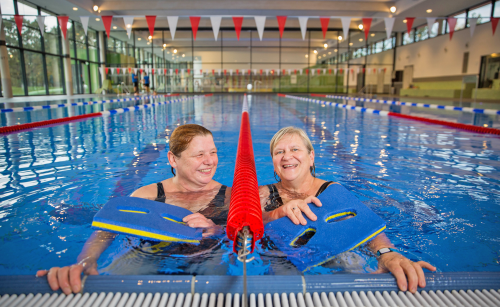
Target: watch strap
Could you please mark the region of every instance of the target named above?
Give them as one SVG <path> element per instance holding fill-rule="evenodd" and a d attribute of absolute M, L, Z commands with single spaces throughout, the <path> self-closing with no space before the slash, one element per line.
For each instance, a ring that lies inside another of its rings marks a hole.
<path fill-rule="evenodd" d="M 384 254 L 392 252 L 397 252 L 397 250 L 392 248 L 383 248 L 379 249 L 376 253 L 376 256 L 379 257 Z"/>

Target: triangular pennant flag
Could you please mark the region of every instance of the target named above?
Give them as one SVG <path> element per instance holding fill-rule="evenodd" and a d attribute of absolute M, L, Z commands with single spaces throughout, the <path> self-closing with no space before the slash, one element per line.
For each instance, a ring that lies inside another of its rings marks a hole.
<path fill-rule="evenodd" d="M 148 15 L 146 16 L 145 17 L 148 25 L 149 31 L 151 36 L 154 36 L 154 32 L 156 16 L 152 15 Z"/>
<path fill-rule="evenodd" d="M 448 17 L 447 20 L 449 26 L 450 32 L 450 40 L 452 39 L 456 25 L 457 21 L 457 18 L 452 17 Z"/>
<path fill-rule="evenodd" d="M 120 72 L 120 68 L 118 66 L 116 69 L 117 74 L 121 73 Z"/>
<path fill-rule="evenodd" d="M 126 68 L 122 68 L 123 74 L 125 75 L 127 71 L 127 69 Z M 130 67 L 129 69 L 129 74 L 130 72 Z"/>
<path fill-rule="evenodd" d="M 167 69 L 165 67 L 164 71 L 164 75 L 167 75 Z"/>
<path fill-rule="evenodd" d="M 493 35 L 494 35 L 499 21 L 500 19 L 500 18 L 496 17 L 492 17 L 491 20 Z"/>
<path fill-rule="evenodd" d="M 300 74 L 301 76 L 303 72 L 301 68 L 300 70 Z"/>
<path fill-rule="evenodd" d="M 106 74 L 110 73 L 109 72 L 109 68 L 107 66 L 105 69 Z"/>
<path fill-rule="evenodd" d="M 416 17 L 406 17 L 406 20 L 407 32 L 410 33 L 412 29 L 415 18 Z"/>
<path fill-rule="evenodd" d="M 350 25 L 351 21 L 351 18 L 349 17 L 341 17 L 342 26 L 343 28 L 344 40 L 347 40 L 349 32 Z"/>
<path fill-rule="evenodd" d="M 307 25 L 308 17 L 299 17 L 299 25 L 300 23 L 301 32 L 303 40 L 305 40 L 305 36 L 307 31 Z"/>
<path fill-rule="evenodd" d="M 287 16 L 277 16 L 278 24 L 279 28 L 280 36 L 282 39 L 284 28 L 285 28 L 285 24 L 286 22 Z"/>
<path fill-rule="evenodd" d="M 252 70 L 248 69 L 248 75 L 251 75 L 251 71 Z"/>
<path fill-rule="evenodd" d="M 174 40 L 177 24 L 178 20 L 178 16 L 167 16 L 168 24 L 169 24 L 169 28 L 171 35 L 171 39 Z"/>
<path fill-rule="evenodd" d="M 260 40 L 262 41 L 265 24 L 266 18 L 265 16 L 256 16 L 254 17 L 255 21 L 259 36 Z"/>
<path fill-rule="evenodd" d="M 69 17 L 67 16 L 58 16 L 59 23 L 61 30 L 63 34 L 64 39 L 66 39 L 67 29 L 67 25 Z"/>
<path fill-rule="evenodd" d="M 233 71 L 233 69 L 230 69 L 230 74 L 232 77 Z"/>
<path fill-rule="evenodd" d="M 88 28 L 89 18 L 88 16 L 81 16 L 80 19 L 82 24 L 83 30 L 84 28 L 85 35 L 87 35 Z"/>
<path fill-rule="evenodd" d="M 143 68 L 140 68 L 140 74 L 143 74 L 144 71 Z"/>
<path fill-rule="evenodd" d="M 474 34 L 478 19 L 479 18 L 468 18 L 470 30 L 470 34 L 472 38 L 473 37 L 473 33 Z"/>
<path fill-rule="evenodd" d="M 266 76 L 269 75 L 269 69 L 266 69 Z"/>
<path fill-rule="evenodd" d="M 232 17 L 235 28 L 236 33 L 237 37 L 238 41 L 240 37 L 241 28 L 242 28 L 243 17 Z"/>
<path fill-rule="evenodd" d="M 323 74 L 326 74 L 326 69 L 323 69 Z"/>
<path fill-rule="evenodd" d="M 390 38 L 392 35 L 392 30 L 394 25 L 395 19 L 396 18 L 384 18 L 386 28 L 386 32 L 387 38 Z"/>
<path fill-rule="evenodd" d="M 173 75 L 173 69 L 170 69 L 170 75 Z"/>
<path fill-rule="evenodd" d="M 101 16 L 102 21 L 106 31 L 108 39 L 110 38 L 110 33 L 112 20 L 113 16 Z"/>
<path fill-rule="evenodd" d="M 367 42 L 372 20 L 372 18 L 362 18 L 363 25 L 363 29 L 365 34 L 365 39 Z"/>
<path fill-rule="evenodd" d="M 132 70 L 134 70 L 134 74 L 137 74 L 137 70 L 139 69 L 135 68 Z"/>
<path fill-rule="evenodd" d="M 428 34 L 429 38 L 430 37 L 432 29 L 433 26 L 436 21 L 437 18 L 435 17 L 431 17 L 427 18 Z"/>
<path fill-rule="evenodd" d="M 196 37 L 199 24 L 201 17 L 197 16 L 189 16 L 192 28 L 193 36 L 194 40 L 196 40 Z"/>
<path fill-rule="evenodd" d="M 178 75 L 178 69 L 175 69 L 175 74 Z"/>
<path fill-rule="evenodd" d="M 45 23 L 45 16 L 37 16 L 37 20 L 42 37 L 44 36 L 45 28 L 44 21 Z M 0 29 L 1 27 L 1 21 L 0 23 Z"/>
<path fill-rule="evenodd" d="M 320 19 L 323 35 L 323 39 L 327 38 L 326 37 L 326 34 L 328 30 L 328 26 L 330 19 L 330 17 L 320 17 Z"/>
<path fill-rule="evenodd" d="M 211 16 L 210 18 L 214 34 L 215 39 L 217 42 L 221 21 L 221 16 Z"/>
<path fill-rule="evenodd" d="M 124 22 L 126 29 L 129 40 L 130 39 L 132 28 L 134 17 L 132 16 L 125 16 L 127 17 L 123 17 Z"/>
<path fill-rule="evenodd" d="M 218 74 L 220 77 L 221 73 L 221 69 L 218 69 Z"/>
<path fill-rule="evenodd" d="M 99 70 L 102 76 L 103 73 L 103 67 L 99 67 Z"/>
<path fill-rule="evenodd" d="M 110 67 L 111 73 L 112 74 L 114 74 L 115 68 L 114 67 Z"/>
<path fill-rule="evenodd" d="M 291 69 L 288 69 L 288 74 L 291 75 Z"/>
<path fill-rule="evenodd" d="M 23 20 L 23 16 L 21 15 L 16 15 L 18 14 L 14 15 L 14 18 L 20 35 L 22 35 Z"/>

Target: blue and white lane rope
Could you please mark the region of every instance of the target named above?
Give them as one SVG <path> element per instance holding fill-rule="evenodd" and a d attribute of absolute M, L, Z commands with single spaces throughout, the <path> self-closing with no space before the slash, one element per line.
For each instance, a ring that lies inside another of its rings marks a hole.
<path fill-rule="evenodd" d="M 63 104 L 58 104 L 38 106 L 21 107 L 13 108 L 0 109 L 0 113 L 17 112 L 26 112 L 35 110 L 48 109 L 64 108 L 74 106 L 92 105 L 99 104 L 111 103 L 131 101 L 136 100 L 136 101 L 140 100 L 144 100 L 152 98 L 160 98 L 165 96 L 163 95 L 157 95 L 153 96 L 144 96 L 128 98 L 114 99 L 98 101 L 76 102 L 69 103 Z M 168 95 L 164 97 L 169 97 Z"/>
<path fill-rule="evenodd" d="M 146 109 L 150 107 L 154 107 L 157 105 L 168 104 L 172 103 L 185 101 L 200 97 L 205 97 L 205 95 L 195 95 L 180 99 L 170 100 L 162 102 L 161 101 L 159 102 L 142 105 L 122 108 L 105 111 L 97 112 L 102 114 L 102 116 L 107 116 L 128 112 L 133 112 L 137 110 Z"/>
<path fill-rule="evenodd" d="M 335 107 L 348 109 L 366 113 L 377 114 L 383 116 L 388 116 L 389 112 L 390 111 L 384 111 L 367 108 L 356 106 L 352 106 L 345 104 L 332 102 L 330 101 L 326 101 L 315 99 L 289 95 L 282 95 L 284 94 L 280 95 L 283 97 L 296 99 L 305 101 L 312 102 L 324 105 L 334 106 Z"/>
<path fill-rule="evenodd" d="M 500 110 L 490 109 L 481 109 L 466 107 L 461 107 L 440 105 L 419 103 L 407 102 L 387 100 L 371 99 L 354 97 L 341 96 L 337 95 L 325 95 L 325 98 L 345 99 L 358 101 L 378 103 L 394 105 L 408 106 L 415 107 L 420 107 L 424 108 L 437 109 L 451 110 L 472 113 L 476 113 L 492 115 L 500 115 Z"/>

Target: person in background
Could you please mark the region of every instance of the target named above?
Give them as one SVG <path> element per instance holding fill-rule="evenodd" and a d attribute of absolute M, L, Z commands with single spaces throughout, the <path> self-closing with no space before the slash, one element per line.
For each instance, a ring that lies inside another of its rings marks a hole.
<path fill-rule="evenodd" d="M 153 93 L 154 97 L 155 95 L 156 97 L 157 93 L 154 87 L 151 87 L 151 89 Z"/>
<path fill-rule="evenodd" d="M 134 95 L 136 95 L 140 92 L 138 91 L 139 87 L 138 84 L 139 82 L 137 74 L 133 73 L 132 74 L 132 80 L 134 88 Z"/>
<path fill-rule="evenodd" d="M 259 187 L 259 191 L 263 208 L 263 220 L 265 224 L 283 217 L 288 217 L 295 224 L 307 225 L 307 221 L 303 214 L 313 221 L 318 220 L 307 204 L 312 203 L 317 206 L 323 206 L 317 197 L 333 183 L 315 177 L 314 150 L 310 139 L 302 129 L 293 127 L 284 127 L 275 134 L 270 143 L 270 149 L 274 167 L 275 175 L 279 176 L 278 183 Z M 424 261 L 413 262 L 395 250 L 393 245 L 385 233 L 381 233 L 368 243 L 369 249 L 377 256 L 378 264 L 378 269 L 375 273 L 391 272 L 395 277 L 399 288 L 403 291 L 409 290 L 414 294 L 417 290 L 417 286 L 425 287 L 425 277 L 422 269 L 425 268 L 431 271 L 436 271 L 435 267 Z"/>
<path fill-rule="evenodd" d="M 150 80 L 148 75 L 147 72 L 144 72 L 143 84 L 145 88 L 148 95 L 149 95 L 150 91 Z"/>
<path fill-rule="evenodd" d="M 213 180 L 218 164 L 217 148 L 214 143 L 212 133 L 207 129 L 197 124 L 188 124 L 177 127 L 170 136 L 168 158 L 174 176 L 156 183 L 144 186 L 133 192 L 130 196 L 148 199 L 181 207 L 194 212 L 183 219 L 187 226 L 203 229 L 203 237 L 198 248 L 213 249 L 214 245 L 212 237 L 221 235 L 224 231 L 223 226 L 227 220 L 231 189 Z M 70 266 L 61 267 L 54 267 L 49 270 L 41 270 L 36 273 L 37 278 L 46 275 L 51 289 L 55 291 L 60 288 L 65 294 L 78 293 L 81 289 L 81 274 L 97 275 L 97 261 L 102 253 L 110 246 L 117 234 L 101 230 L 93 231 L 91 236 L 87 241 L 77 259 L 77 263 Z M 196 244 L 168 242 L 167 248 L 182 250 L 197 248 Z"/>

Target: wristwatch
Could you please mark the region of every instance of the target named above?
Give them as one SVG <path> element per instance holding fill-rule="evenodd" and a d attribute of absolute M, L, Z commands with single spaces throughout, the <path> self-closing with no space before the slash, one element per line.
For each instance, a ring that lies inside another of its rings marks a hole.
<path fill-rule="evenodd" d="M 376 253 L 376 256 L 379 257 L 384 254 L 392 252 L 397 252 L 397 250 L 392 248 L 383 248 L 379 249 Z"/>

